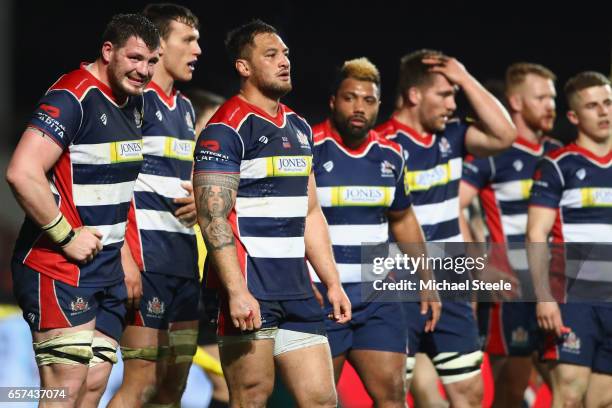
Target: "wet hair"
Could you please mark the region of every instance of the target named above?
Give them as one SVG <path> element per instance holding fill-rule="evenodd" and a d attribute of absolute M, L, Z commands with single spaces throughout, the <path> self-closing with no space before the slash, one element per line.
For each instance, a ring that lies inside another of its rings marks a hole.
<path fill-rule="evenodd" d="M 199 27 L 199 21 L 196 15 L 189 9 L 183 6 L 171 3 L 163 3 L 155 4 L 148 4 L 141 13 L 150 20 L 156 26 L 159 31 L 161 38 L 166 39 L 170 33 L 170 26 L 172 21 L 174 21 L 185 24 L 193 28 L 198 29 Z"/>
<path fill-rule="evenodd" d="M 539 64 L 524 62 L 512 63 L 507 69 L 505 77 L 505 88 L 507 92 L 520 85 L 524 82 L 526 77 L 530 74 L 554 81 L 557 79 L 555 74 L 549 69 Z"/>
<path fill-rule="evenodd" d="M 331 93 L 336 94 L 342 82 L 348 78 L 352 78 L 361 81 L 371 82 L 377 85 L 379 94 L 380 94 L 380 85 L 381 83 L 379 70 L 374 64 L 365 57 L 353 59 L 344 62 L 343 66 L 338 70 Z"/>
<path fill-rule="evenodd" d="M 160 43 L 160 38 L 159 31 L 151 21 L 141 14 L 118 14 L 113 16 L 111 20 L 106 27 L 102 37 L 102 43 L 111 42 L 115 48 L 122 48 L 131 37 L 141 38 L 150 50 L 154 50 L 158 48 Z"/>
<path fill-rule="evenodd" d="M 250 52 L 254 44 L 254 40 L 257 35 L 267 33 L 278 34 L 278 31 L 272 26 L 259 19 L 255 19 L 230 31 L 227 35 L 225 42 L 226 49 L 232 62 L 232 63 L 238 59 L 247 58 L 250 56 Z"/>
<path fill-rule="evenodd" d="M 591 87 L 611 85 L 611 81 L 604 75 L 598 72 L 592 71 L 585 71 L 574 76 L 567 81 L 564 87 L 564 92 L 570 109 L 572 109 L 574 102 L 578 92 Z"/>

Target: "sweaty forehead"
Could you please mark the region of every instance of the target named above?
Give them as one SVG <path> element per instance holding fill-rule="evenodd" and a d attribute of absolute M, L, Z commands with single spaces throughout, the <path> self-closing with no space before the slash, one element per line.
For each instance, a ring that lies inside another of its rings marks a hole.
<path fill-rule="evenodd" d="M 150 50 L 142 38 L 135 36 L 130 36 L 121 49 L 126 53 L 140 52 L 143 53 L 151 53 L 157 50 Z"/>

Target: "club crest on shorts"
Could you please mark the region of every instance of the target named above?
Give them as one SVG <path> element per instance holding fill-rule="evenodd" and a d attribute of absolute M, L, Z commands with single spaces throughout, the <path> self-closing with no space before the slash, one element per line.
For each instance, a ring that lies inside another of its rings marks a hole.
<path fill-rule="evenodd" d="M 572 331 L 566 335 L 562 345 L 562 349 L 567 352 L 575 354 L 579 354 L 581 347 L 581 341 L 579 337 Z"/>
<path fill-rule="evenodd" d="M 524 345 L 528 343 L 529 337 L 529 333 L 521 326 L 518 327 L 518 328 L 513 331 L 512 330 L 511 341 L 513 345 Z"/>
<path fill-rule="evenodd" d="M 71 314 L 78 314 L 87 311 L 89 308 L 88 302 L 84 301 L 85 300 L 81 297 L 76 297 L 70 304 L 70 308 L 73 313 Z"/>
<path fill-rule="evenodd" d="M 160 318 L 163 314 L 165 310 L 165 307 L 164 302 L 159 300 L 158 297 L 153 297 L 152 300 L 147 301 L 147 309 L 149 316 L 153 317 L 157 317 Z"/>

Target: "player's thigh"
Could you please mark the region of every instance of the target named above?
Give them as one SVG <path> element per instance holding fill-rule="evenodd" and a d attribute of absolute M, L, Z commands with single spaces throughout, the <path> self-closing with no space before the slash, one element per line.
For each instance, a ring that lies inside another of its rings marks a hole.
<path fill-rule="evenodd" d="M 233 339 L 228 342 L 226 337 L 225 341 L 220 342 L 219 350 L 222 367 L 225 378 L 231 393 L 235 395 L 243 392 L 248 389 L 257 389 L 264 393 L 271 394 L 274 383 L 274 359 L 273 357 L 274 339 Z"/>
<path fill-rule="evenodd" d="M 349 354 L 349 360 L 357 372 L 369 393 L 377 399 L 403 400 L 405 396 L 405 372 L 406 358 L 405 353 L 374 350 L 351 350 Z"/>
<path fill-rule="evenodd" d="M 294 397 L 299 406 L 335 406 L 336 402 L 335 386 L 330 348 L 327 342 L 318 342 L 310 346 L 294 349 L 275 356 L 276 365 L 285 384 Z"/>
<path fill-rule="evenodd" d="M 551 380 L 553 392 L 558 394 L 558 395 L 581 399 L 587 390 L 591 372 L 591 368 L 587 366 L 582 366 L 574 364 L 558 363 L 553 363 L 551 366 Z"/>
<path fill-rule="evenodd" d="M 603 373 L 592 372 L 590 376 L 585 398 L 586 408 L 596 407 L 607 407 L 612 406 L 612 375 Z"/>

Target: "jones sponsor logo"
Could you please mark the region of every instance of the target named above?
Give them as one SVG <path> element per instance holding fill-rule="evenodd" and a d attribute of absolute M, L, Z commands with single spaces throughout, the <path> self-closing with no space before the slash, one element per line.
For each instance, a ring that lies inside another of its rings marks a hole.
<path fill-rule="evenodd" d="M 183 160 L 191 160 L 193 154 L 194 142 L 187 140 L 183 140 L 172 138 L 167 138 L 167 147 L 166 156 Z"/>
<path fill-rule="evenodd" d="M 165 305 L 164 302 L 159 300 L 158 297 L 153 297 L 152 299 L 147 302 L 147 316 L 150 317 L 157 318 L 161 318 L 164 313 L 165 309 Z"/>
<path fill-rule="evenodd" d="M 339 187 L 339 204 L 344 205 L 384 205 L 386 202 L 386 194 L 385 187 L 354 186 L 346 187 Z"/>
<path fill-rule="evenodd" d="M 273 175 L 278 176 L 295 176 L 308 175 L 310 172 L 310 168 L 311 158 L 307 156 L 291 156 L 287 157 L 273 157 Z"/>
<path fill-rule="evenodd" d="M 441 165 L 428 170 L 420 171 L 408 172 L 407 176 L 409 180 L 409 185 L 411 190 L 426 190 L 433 186 L 447 183 L 450 179 L 449 174 L 450 173 L 448 165 Z"/>
<path fill-rule="evenodd" d="M 114 143 L 114 153 L 112 162 L 117 162 L 138 161 L 143 159 L 142 152 L 142 140 L 136 141 L 123 141 Z"/>
<path fill-rule="evenodd" d="M 598 188 L 590 190 L 590 197 L 589 203 L 593 206 L 612 206 L 612 189 L 596 189 Z"/>

